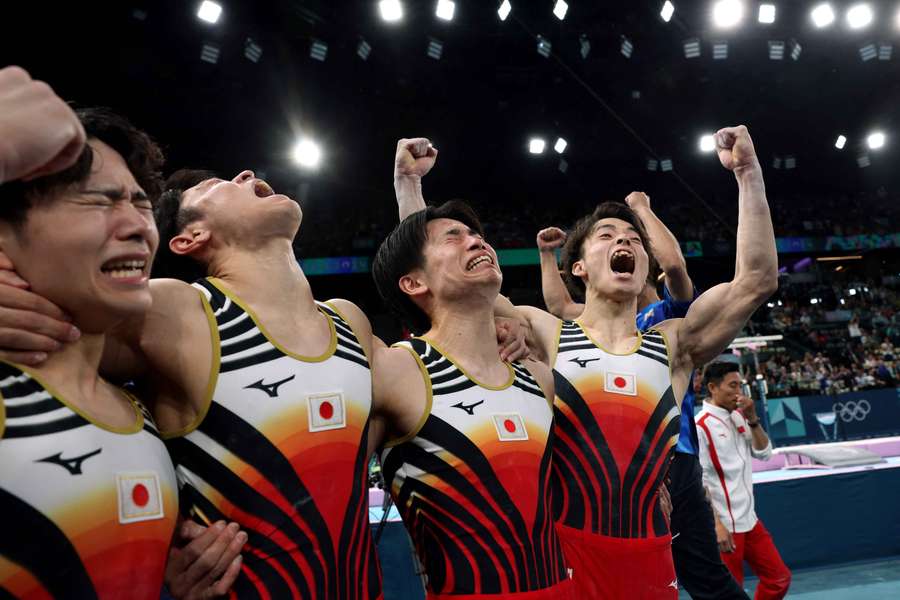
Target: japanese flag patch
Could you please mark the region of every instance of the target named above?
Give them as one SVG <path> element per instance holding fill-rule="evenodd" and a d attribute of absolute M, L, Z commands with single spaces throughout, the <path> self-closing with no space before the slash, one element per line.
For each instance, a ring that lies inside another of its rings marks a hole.
<path fill-rule="evenodd" d="M 636 382 L 636 378 L 634 374 L 611 372 L 607 372 L 605 378 L 605 391 L 619 394 L 637 396 Z"/>
<path fill-rule="evenodd" d="M 131 472 L 116 474 L 118 497 L 118 508 L 119 520 L 120 524 L 160 519 L 164 517 L 164 509 L 158 474 L 154 472 Z"/>
<path fill-rule="evenodd" d="M 309 432 L 317 432 L 338 429 L 346 427 L 346 409 L 344 400 L 341 392 L 329 392 L 307 396 L 308 410 Z"/>
<path fill-rule="evenodd" d="M 522 417 L 517 413 L 500 413 L 491 415 L 500 441 L 521 441 L 528 440 L 528 434 Z"/>

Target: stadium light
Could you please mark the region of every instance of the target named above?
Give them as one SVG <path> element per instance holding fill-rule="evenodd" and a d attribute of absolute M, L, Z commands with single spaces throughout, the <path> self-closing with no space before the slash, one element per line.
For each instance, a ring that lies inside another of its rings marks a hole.
<path fill-rule="evenodd" d="M 784 56 L 785 46 L 784 41 L 772 40 L 768 41 L 769 55 L 770 60 L 782 60 Z"/>
<path fill-rule="evenodd" d="M 834 11 L 830 4 L 826 3 L 815 5 L 811 12 L 811 17 L 814 24 L 817 28 L 823 28 L 832 24 L 835 19 Z"/>
<path fill-rule="evenodd" d="M 883 147 L 885 143 L 885 134 L 882 132 L 872 132 L 867 138 L 867 146 L 872 150 L 879 149 Z"/>
<path fill-rule="evenodd" d="M 455 10 L 455 2 L 451 0 L 438 0 L 435 13 L 438 18 L 447 21 L 453 21 Z"/>
<path fill-rule="evenodd" d="M 557 0 L 554 6 L 553 10 L 553 14 L 560 20 L 564 20 L 568 9 L 568 4 L 563 0 Z"/>
<path fill-rule="evenodd" d="M 262 47 L 253 41 L 252 38 L 246 38 L 244 45 L 244 56 L 253 63 L 258 63 L 261 58 L 263 52 Z"/>
<path fill-rule="evenodd" d="M 222 6 L 215 2 L 208 0 L 204 0 L 200 5 L 198 9 L 197 16 L 199 19 L 208 23 L 213 24 L 217 23 L 222 13 Z"/>
<path fill-rule="evenodd" d="M 715 151 L 716 145 L 715 138 L 713 134 L 705 134 L 700 137 L 699 142 L 699 148 L 701 152 L 707 153 Z"/>
<path fill-rule="evenodd" d="M 558 154 L 562 154 L 565 150 L 568 144 L 566 140 L 560 137 L 555 141 L 554 149 Z"/>
<path fill-rule="evenodd" d="M 664 3 L 660 12 L 660 15 L 664 22 L 669 22 L 674 14 L 675 8 L 673 4 L 670 0 L 666 0 Z"/>
<path fill-rule="evenodd" d="M 844 135 L 839 135 L 836 140 L 834 145 L 836 149 L 842 150 L 845 146 L 847 139 Z"/>
<path fill-rule="evenodd" d="M 727 59 L 728 55 L 728 43 L 725 41 L 718 42 L 713 42 L 713 60 L 723 60 Z"/>
<path fill-rule="evenodd" d="M 690 59 L 699 57 L 701 54 L 701 44 L 699 38 L 694 37 L 684 41 L 683 46 L 685 58 Z"/>
<path fill-rule="evenodd" d="M 321 149 L 315 142 L 307 138 L 299 141 L 295 146 L 292 155 L 295 162 L 302 167 L 311 168 L 315 168 L 319 165 L 321 158 Z"/>
<path fill-rule="evenodd" d="M 776 6 L 773 4 L 762 4 L 759 6 L 758 17 L 758 22 L 764 24 L 771 24 L 775 22 L 776 12 Z"/>
<path fill-rule="evenodd" d="M 395 22 L 401 20 L 403 16 L 403 7 L 400 0 L 381 0 L 378 5 L 381 16 L 382 19 L 387 22 Z"/>
<path fill-rule="evenodd" d="M 848 26 L 852 29 L 861 29 L 871 24 L 873 20 L 874 16 L 871 6 L 865 3 L 862 3 L 851 6 L 846 13 L 846 19 Z"/>
<path fill-rule="evenodd" d="M 552 46 L 551 42 L 546 38 L 541 35 L 537 35 L 537 53 L 544 58 L 548 58 L 551 54 Z"/>
<path fill-rule="evenodd" d="M 729 28 L 738 25 L 743 17 L 744 8 L 743 3 L 739 0 L 720 0 L 713 5 L 713 21 L 716 26 L 722 28 Z"/>
<path fill-rule="evenodd" d="M 529 152 L 532 154 L 541 154 L 544 152 L 546 144 L 545 140 L 541 138 L 531 138 L 529 141 Z"/>
<path fill-rule="evenodd" d="M 503 0 L 501 4 L 498 9 L 498 15 L 501 21 L 505 21 L 509 15 L 512 9 L 511 3 L 507 0 Z"/>

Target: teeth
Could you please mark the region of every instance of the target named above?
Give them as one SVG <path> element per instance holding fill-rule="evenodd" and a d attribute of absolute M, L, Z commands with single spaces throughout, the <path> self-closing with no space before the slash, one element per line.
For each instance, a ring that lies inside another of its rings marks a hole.
<path fill-rule="evenodd" d="M 466 268 L 467 271 L 470 271 L 483 262 L 488 262 L 492 264 L 493 262 L 490 256 L 486 255 L 483 255 L 469 262 Z"/>
<path fill-rule="evenodd" d="M 254 190 L 257 195 L 262 197 L 266 197 L 274 194 L 274 190 L 267 183 L 263 181 L 257 181 L 254 186 Z"/>
<path fill-rule="evenodd" d="M 101 268 L 101 271 L 109 275 L 114 278 L 124 278 L 140 276 L 143 272 L 146 262 L 142 260 L 129 260 L 112 263 Z"/>

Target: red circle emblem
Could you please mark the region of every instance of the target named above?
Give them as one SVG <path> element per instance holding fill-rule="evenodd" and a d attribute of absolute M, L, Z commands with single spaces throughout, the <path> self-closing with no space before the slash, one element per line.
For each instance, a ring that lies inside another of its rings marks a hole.
<path fill-rule="evenodd" d="M 623 377 L 616 377 L 614 380 L 614 385 L 619 388 L 623 388 L 625 387 L 627 382 L 626 381 Z"/>
<path fill-rule="evenodd" d="M 510 419 L 506 419 L 504 422 L 504 428 L 510 433 L 511 433 L 515 432 L 517 428 L 515 423 Z"/>
<path fill-rule="evenodd" d="M 319 411 L 320 417 L 327 420 L 332 418 L 334 414 L 334 408 L 332 404 L 327 401 L 323 401 L 319 407 Z"/>
<path fill-rule="evenodd" d="M 132 492 L 132 499 L 134 504 L 139 507 L 145 507 L 149 501 L 149 493 L 146 487 L 143 484 L 139 483 L 133 487 Z"/>

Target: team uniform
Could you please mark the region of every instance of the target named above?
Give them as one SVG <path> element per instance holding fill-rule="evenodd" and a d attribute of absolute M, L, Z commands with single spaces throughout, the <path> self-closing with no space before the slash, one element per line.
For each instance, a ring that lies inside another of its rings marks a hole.
<path fill-rule="evenodd" d="M 167 555 L 177 517 L 177 487 L 174 469 L 165 447 L 147 411 L 123 391 L 135 410 L 133 425 L 118 429 L 94 422 L 29 373 L 9 364 L 0 363 L 0 511 L 4 516 L 0 544 L 0 598 L 39 600 L 53 598 L 155 600 L 160 597 Z"/>
<path fill-rule="evenodd" d="M 698 435 L 694 418 L 695 398 L 692 373 L 681 406 L 680 432 L 666 483 L 672 499 L 672 510 L 670 521 L 673 560 L 679 584 L 696 600 L 747 600 L 747 595 L 734 579 L 720 557 L 717 545 L 713 512 L 704 492 L 699 455 Z M 693 301 L 675 301 L 664 287 L 663 299 L 644 308 L 638 314 L 636 322 L 639 331 L 646 331 L 664 320 L 684 317 Z M 695 288 L 694 300 L 700 295 Z"/>
<path fill-rule="evenodd" d="M 578 322 L 564 321 L 560 326 L 557 356 L 554 365 L 555 389 L 554 489 L 553 504 L 564 552 L 579 599 L 655 599 L 677 597 L 677 584 L 671 554 L 671 537 L 658 501 L 658 490 L 663 481 L 679 432 L 679 410 L 673 394 L 667 347 L 664 336 L 655 329 L 640 335 L 634 350 L 625 354 L 612 354 L 593 342 Z"/>
<path fill-rule="evenodd" d="M 507 384 L 491 388 L 468 377 L 453 361 L 427 342 L 419 338 L 397 344 L 411 352 L 422 370 L 427 396 L 426 408 L 418 427 L 407 436 L 387 442 L 382 454 L 383 473 L 427 575 L 428 600 L 514 599 L 519 600 L 566 600 L 572 590 L 551 513 L 550 484 L 553 412 L 541 388 L 525 368 L 512 364 Z"/>
<path fill-rule="evenodd" d="M 266 333 L 255 316 L 212 277 L 193 284 L 201 291 L 213 338 L 214 360 L 205 411 L 187 429 L 166 434 L 182 490 L 182 504 L 195 518 L 208 523 L 220 520 L 236 521 L 248 535 L 241 572 L 232 589 L 231 597 L 318 600 L 367 600 L 381 597 L 381 580 L 369 527 L 366 469 L 369 415 L 371 408 L 371 376 L 367 357 L 347 321 L 331 306 L 318 302 L 318 310 L 327 317 L 331 332 L 331 346 L 319 357 L 302 357 L 282 348 Z"/>
<path fill-rule="evenodd" d="M 720 554 L 738 583 L 743 584 L 743 561 L 747 561 L 760 580 L 755 595 L 756 600 L 777 600 L 786 596 L 792 575 L 781 558 L 769 533 L 756 515 L 752 485 L 752 457 L 768 461 L 772 452 L 771 441 L 762 451 L 753 448 L 751 427 L 738 410 L 731 412 L 705 401 L 696 419 L 700 434 L 700 460 L 703 467 L 703 477 L 714 507 L 721 523 L 732 532 L 736 551 Z"/>

